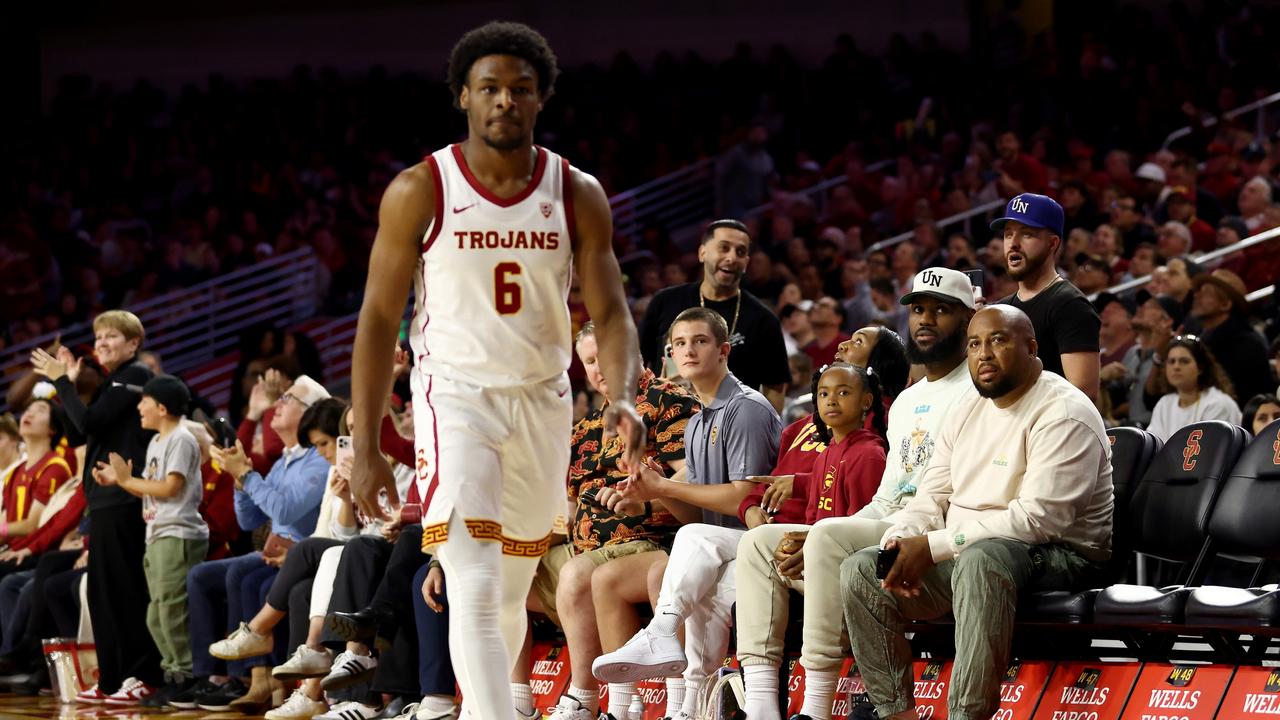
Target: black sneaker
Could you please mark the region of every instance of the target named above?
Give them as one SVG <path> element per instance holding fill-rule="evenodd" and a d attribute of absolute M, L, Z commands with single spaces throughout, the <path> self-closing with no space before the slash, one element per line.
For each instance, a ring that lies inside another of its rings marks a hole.
<path fill-rule="evenodd" d="M 208 692 L 195 696 L 195 706 L 201 709 L 211 711 L 229 711 L 232 702 L 248 694 L 248 687 L 238 678 L 233 677 L 221 686 L 216 686 Z"/>
<path fill-rule="evenodd" d="M 212 682 L 206 677 L 195 681 L 185 688 L 172 694 L 167 701 L 169 706 L 180 709 L 195 709 L 197 701 L 205 695 L 218 691 L 221 686 Z"/>

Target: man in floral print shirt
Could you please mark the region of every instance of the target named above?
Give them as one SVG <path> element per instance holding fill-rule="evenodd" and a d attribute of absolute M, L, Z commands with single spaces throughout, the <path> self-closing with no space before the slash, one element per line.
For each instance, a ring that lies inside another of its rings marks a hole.
<path fill-rule="evenodd" d="M 599 703 L 598 684 L 591 675 L 591 663 L 605 648 L 615 649 L 641 627 L 633 603 L 649 601 L 647 574 L 657 561 L 664 558 L 680 522 L 659 503 L 639 503 L 611 512 L 601 501 L 630 475 L 618 467 L 623 445 L 618 437 L 604 443 L 602 410 L 593 410 L 575 425 L 571 439 L 571 461 L 567 479 L 569 543 L 553 547 L 543 559 L 533 588 L 539 602 L 565 631 L 573 673 L 569 690 L 552 717 L 575 718 L 585 710 L 594 718 Z M 646 370 L 639 379 L 636 406 L 648 429 L 646 455 L 667 474 L 684 474 L 684 434 L 689 418 L 699 411 L 698 401 L 687 390 Z M 576 349 L 593 389 L 607 396 L 607 389 L 597 361 L 597 347 L 591 322 L 577 336 Z M 610 690 L 610 706 L 625 708 L 630 702 L 629 694 Z"/>

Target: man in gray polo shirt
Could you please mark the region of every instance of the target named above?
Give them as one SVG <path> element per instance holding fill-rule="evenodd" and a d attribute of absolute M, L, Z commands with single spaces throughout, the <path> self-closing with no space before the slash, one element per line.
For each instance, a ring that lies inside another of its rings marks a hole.
<path fill-rule="evenodd" d="M 771 404 L 760 393 L 745 386 L 728 371 L 728 328 L 723 318 L 711 310 L 695 307 L 683 311 L 670 326 L 668 341 L 680 375 L 692 383 L 704 409 L 690 420 L 685 436 L 687 484 L 667 479 L 650 467 L 641 469 L 606 502 L 661 500 L 670 511 L 687 524 L 678 532 L 666 567 L 653 621 L 621 648 L 598 658 L 592 666 L 596 678 L 614 683 L 627 683 L 654 677 L 670 677 L 684 672 L 686 698 L 697 698 L 700 685 L 721 662 L 728 645 L 731 608 L 735 598 L 733 566 L 739 540 L 746 530 L 737 518 L 738 507 L 754 486 L 749 477 L 768 474 L 776 462 L 781 423 Z M 687 641 L 682 645 L 676 632 L 684 622 Z"/>

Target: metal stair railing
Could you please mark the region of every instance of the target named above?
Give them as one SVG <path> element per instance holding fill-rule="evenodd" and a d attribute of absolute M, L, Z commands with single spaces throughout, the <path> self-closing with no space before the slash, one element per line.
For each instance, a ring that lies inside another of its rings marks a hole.
<path fill-rule="evenodd" d="M 1229 121 L 1248 113 L 1257 111 L 1257 116 L 1255 122 L 1255 136 L 1264 137 L 1268 135 L 1266 128 L 1266 114 L 1262 111 L 1280 100 L 1280 91 L 1272 94 L 1229 111 L 1221 116 Z M 1167 148 L 1176 141 L 1192 134 L 1192 126 L 1188 125 L 1170 133 L 1163 142 L 1162 147 Z M 1218 117 L 1204 117 L 1203 127 L 1212 127 L 1219 122 Z"/>
<path fill-rule="evenodd" d="M 198 368 L 237 350 L 242 330 L 262 323 L 284 328 L 312 316 L 318 304 L 315 281 L 317 261 L 311 248 L 303 248 L 195 285 L 131 305 L 127 308 L 141 319 L 148 338 L 143 347 L 160 354 L 167 373 L 181 373 Z M 5 396 L 12 382 L 28 370 L 30 354 L 35 347 L 48 347 L 60 338 L 63 345 L 93 344 L 92 324 L 85 322 L 10 347 L 0 361 L 0 410 L 8 410 Z M 196 383 L 198 378 L 188 378 L 189 382 Z"/>

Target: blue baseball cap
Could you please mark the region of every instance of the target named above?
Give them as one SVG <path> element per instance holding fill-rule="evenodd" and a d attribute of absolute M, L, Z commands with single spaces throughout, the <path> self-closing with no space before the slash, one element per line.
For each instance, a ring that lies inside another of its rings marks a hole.
<path fill-rule="evenodd" d="M 1023 193 L 1014 197 L 1008 202 L 1004 216 L 993 221 L 989 226 L 993 231 L 1001 232 L 1005 223 L 1012 220 L 1032 227 L 1049 229 L 1061 237 L 1064 235 L 1064 213 L 1062 207 L 1054 200 L 1044 195 L 1029 193 Z"/>

